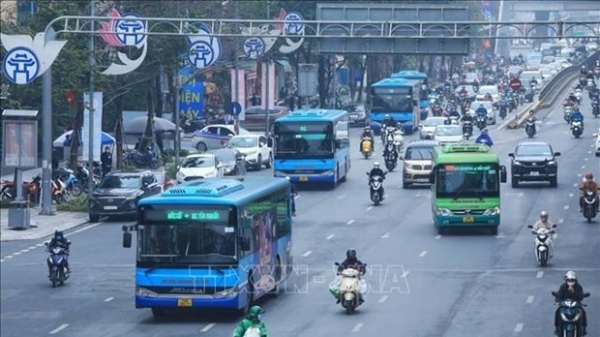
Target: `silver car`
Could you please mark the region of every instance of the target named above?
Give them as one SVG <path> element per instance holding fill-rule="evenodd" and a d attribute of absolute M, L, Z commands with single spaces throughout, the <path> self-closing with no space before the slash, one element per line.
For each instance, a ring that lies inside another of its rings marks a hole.
<path fill-rule="evenodd" d="M 438 125 L 443 125 L 448 119 L 445 117 L 428 117 L 427 119 L 423 120 L 419 126 L 420 134 L 420 139 L 424 140 L 425 139 L 433 139 L 433 137 L 435 130 Z"/>
<path fill-rule="evenodd" d="M 203 153 L 209 150 L 218 149 L 222 148 L 226 145 L 230 138 L 235 135 L 234 125 L 220 124 L 215 124 L 207 126 L 201 130 L 195 132 L 191 141 L 191 144 L 198 152 Z M 239 135 L 250 134 L 248 130 L 239 127 Z"/>

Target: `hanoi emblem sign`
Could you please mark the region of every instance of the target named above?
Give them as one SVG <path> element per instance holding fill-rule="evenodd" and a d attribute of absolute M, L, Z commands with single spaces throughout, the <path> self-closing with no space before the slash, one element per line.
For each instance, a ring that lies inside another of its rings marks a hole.
<path fill-rule="evenodd" d="M 16 84 L 28 84 L 34 81 L 38 75 L 40 68 L 40 63 L 38 58 L 34 52 L 28 48 L 22 47 L 17 47 L 7 52 L 3 61 L 3 70 L 7 78 L 12 82 Z"/>

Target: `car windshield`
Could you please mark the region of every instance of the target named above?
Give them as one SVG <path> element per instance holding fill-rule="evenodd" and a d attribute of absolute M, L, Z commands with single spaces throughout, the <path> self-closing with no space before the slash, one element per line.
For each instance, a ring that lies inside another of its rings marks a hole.
<path fill-rule="evenodd" d="M 230 140 L 229 144 L 233 147 L 245 148 L 249 148 L 256 147 L 257 145 L 257 138 L 255 137 L 234 137 Z"/>
<path fill-rule="evenodd" d="M 406 152 L 405 156 L 405 160 L 432 160 L 433 147 L 409 147 Z"/>
<path fill-rule="evenodd" d="M 108 175 L 102 180 L 98 188 L 105 189 L 134 189 L 140 187 L 140 179 L 139 175 L 123 175 L 125 176 L 117 175 Z"/>
<path fill-rule="evenodd" d="M 438 136 L 460 136 L 462 135 L 462 131 L 461 127 L 445 126 L 437 126 L 435 131 L 435 135 Z"/>
<path fill-rule="evenodd" d="M 480 89 L 479 92 L 480 95 L 485 95 L 489 93 L 489 94 L 493 96 L 498 95 L 498 91 L 497 87 L 491 86 L 485 86 Z"/>
<path fill-rule="evenodd" d="M 139 249 L 138 264 L 150 266 L 157 265 L 235 263 L 237 254 L 235 231 L 229 220 L 229 212 L 227 208 L 216 207 L 208 208 L 197 205 L 187 208 L 171 205 L 155 205 L 148 208 L 143 214 L 143 218 L 138 227 L 138 245 Z"/>
<path fill-rule="evenodd" d="M 444 123 L 447 119 L 443 118 L 429 118 L 424 121 L 423 120 L 423 125 L 427 127 L 434 126 L 443 125 Z"/>
<path fill-rule="evenodd" d="M 541 145 L 536 145 L 530 144 L 532 145 L 522 145 L 517 148 L 516 153 L 517 156 L 551 156 L 552 154 L 551 148 L 547 145 L 539 144 Z"/>
<path fill-rule="evenodd" d="M 211 156 L 201 156 L 199 157 L 190 157 L 186 158 L 182 166 L 182 167 L 187 168 L 203 168 L 210 167 L 214 166 L 214 158 Z"/>
<path fill-rule="evenodd" d="M 475 110 L 479 109 L 482 104 L 486 110 L 490 111 L 490 109 L 493 109 L 493 105 L 491 103 L 487 103 L 487 104 L 480 101 L 477 101 L 472 103 L 470 108 L 471 110 Z"/>
<path fill-rule="evenodd" d="M 443 197 L 457 199 L 462 197 L 467 198 L 481 198 L 499 196 L 499 190 L 498 167 L 496 164 L 447 164 L 442 166 L 437 170 L 436 189 L 438 197 Z"/>
<path fill-rule="evenodd" d="M 218 150 L 211 151 L 208 153 L 214 154 L 218 161 L 222 163 L 227 162 L 236 161 L 235 156 L 236 150 L 230 149 L 222 149 Z"/>
<path fill-rule="evenodd" d="M 333 129 L 330 122 L 313 122 L 309 123 L 283 123 L 275 125 L 276 129 L 275 133 L 276 149 L 275 156 L 281 158 L 291 157 L 298 158 L 306 158 L 315 157 L 319 158 L 332 157 L 334 150 L 334 142 Z"/>

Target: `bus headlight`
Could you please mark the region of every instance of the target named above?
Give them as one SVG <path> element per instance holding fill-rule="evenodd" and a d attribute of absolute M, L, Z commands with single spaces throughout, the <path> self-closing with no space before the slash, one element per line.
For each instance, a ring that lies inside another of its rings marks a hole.
<path fill-rule="evenodd" d="M 500 213 L 500 209 L 497 207 L 493 208 L 491 208 L 486 210 L 483 215 L 488 216 L 492 216 L 501 214 Z"/>
<path fill-rule="evenodd" d="M 157 297 L 158 295 L 157 293 L 145 288 L 141 287 L 136 287 L 136 295 L 144 297 Z"/>
<path fill-rule="evenodd" d="M 221 298 L 234 297 L 238 295 L 239 291 L 240 290 L 236 287 L 232 287 L 234 288 L 227 289 L 223 291 L 218 292 L 213 295 L 214 298 Z"/>
<path fill-rule="evenodd" d="M 325 176 L 333 176 L 334 174 L 334 170 L 330 170 L 326 171 L 320 174 L 320 175 Z"/>
<path fill-rule="evenodd" d="M 438 215 L 443 216 L 448 216 L 452 215 L 452 213 L 449 209 L 443 208 L 439 208 L 437 211 Z"/>

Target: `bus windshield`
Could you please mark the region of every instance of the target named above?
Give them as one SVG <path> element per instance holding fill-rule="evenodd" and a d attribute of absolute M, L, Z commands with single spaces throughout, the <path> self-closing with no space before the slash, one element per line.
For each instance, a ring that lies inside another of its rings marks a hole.
<path fill-rule="evenodd" d="M 276 155 L 279 159 L 286 158 L 330 158 L 333 156 L 335 147 L 333 129 L 331 122 L 293 122 L 291 123 L 279 123 L 275 125 Z"/>
<path fill-rule="evenodd" d="M 371 112 L 413 112 L 413 103 L 411 91 L 411 88 L 372 88 L 372 106 Z"/>
<path fill-rule="evenodd" d="M 471 198 L 498 197 L 499 193 L 499 188 L 498 169 L 497 164 L 448 164 L 440 165 L 437 171 L 436 188 L 437 196 L 441 198 L 452 198 L 455 200 L 462 197 Z"/>
<path fill-rule="evenodd" d="M 153 205 L 143 211 L 143 219 L 138 226 L 138 265 L 143 266 L 195 264 L 202 265 L 224 264 L 229 265 L 237 264 L 237 253 L 235 228 L 230 221 L 229 209 L 222 206 L 210 207 L 195 205 L 186 206 L 176 205 Z"/>

